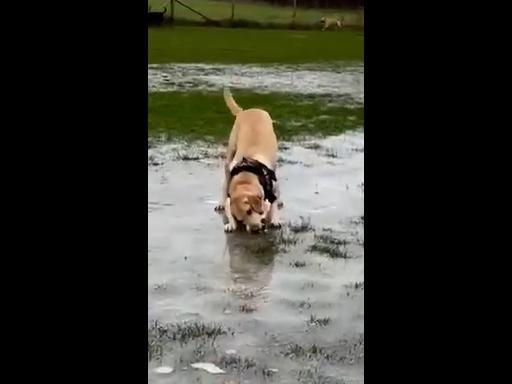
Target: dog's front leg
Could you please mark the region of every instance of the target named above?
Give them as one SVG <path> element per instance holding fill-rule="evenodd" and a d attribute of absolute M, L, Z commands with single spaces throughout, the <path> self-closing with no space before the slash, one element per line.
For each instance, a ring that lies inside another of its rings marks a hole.
<path fill-rule="evenodd" d="M 270 227 L 273 228 L 281 228 L 281 224 L 279 216 L 279 201 L 277 200 L 271 204 L 269 216 L 270 216 Z"/>
<path fill-rule="evenodd" d="M 273 192 L 277 199 L 276 203 L 277 203 L 278 208 L 280 209 L 285 205 L 280 197 L 280 191 L 279 184 L 276 180 L 273 184 Z"/>
<path fill-rule="evenodd" d="M 215 211 L 221 211 L 225 209 L 225 205 L 222 203 L 226 201 L 226 200 L 228 196 L 228 188 L 230 176 L 230 172 L 229 165 L 227 162 L 224 167 L 224 173 L 222 185 L 222 189 L 221 196 L 219 200 L 219 204 L 215 207 Z"/>
<path fill-rule="evenodd" d="M 237 224 L 231 212 L 230 200 L 229 196 L 227 199 L 226 197 L 224 208 L 225 206 L 225 214 L 228 220 L 228 222 L 224 227 L 225 232 L 229 232 L 233 231 L 237 228 Z"/>

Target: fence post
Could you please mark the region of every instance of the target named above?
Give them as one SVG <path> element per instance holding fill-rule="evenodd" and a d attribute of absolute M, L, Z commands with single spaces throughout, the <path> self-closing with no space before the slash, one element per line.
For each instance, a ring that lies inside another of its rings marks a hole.
<path fill-rule="evenodd" d="M 170 17 L 171 21 L 174 21 L 174 0 L 170 0 Z"/>
<path fill-rule="evenodd" d="M 297 0 L 293 0 L 293 9 L 292 20 L 292 24 L 295 24 L 296 16 L 296 10 L 297 4 Z"/>
<path fill-rule="evenodd" d="M 231 21 L 235 20 L 234 19 L 235 9 L 235 0 L 232 0 L 231 3 Z"/>

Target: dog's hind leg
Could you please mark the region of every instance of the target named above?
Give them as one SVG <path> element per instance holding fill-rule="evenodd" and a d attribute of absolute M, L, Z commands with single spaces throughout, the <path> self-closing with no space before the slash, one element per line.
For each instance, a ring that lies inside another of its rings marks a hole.
<path fill-rule="evenodd" d="M 279 185 L 276 180 L 273 184 L 272 191 L 276 198 L 276 200 L 271 204 L 269 212 L 269 220 L 271 228 L 280 228 L 281 224 L 279 216 L 279 209 L 283 207 L 283 203 L 280 196 L 280 189 Z"/>

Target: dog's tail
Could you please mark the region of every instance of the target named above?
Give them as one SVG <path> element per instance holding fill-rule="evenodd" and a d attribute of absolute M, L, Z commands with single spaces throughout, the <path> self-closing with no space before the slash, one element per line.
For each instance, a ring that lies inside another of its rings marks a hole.
<path fill-rule="evenodd" d="M 235 116 L 240 112 L 244 110 L 237 104 L 233 98 L 229 89 L 230 88 L 225 87 L 224 90 L 223 94 L 225 102 L 227 106 L 233 115 Z"/>

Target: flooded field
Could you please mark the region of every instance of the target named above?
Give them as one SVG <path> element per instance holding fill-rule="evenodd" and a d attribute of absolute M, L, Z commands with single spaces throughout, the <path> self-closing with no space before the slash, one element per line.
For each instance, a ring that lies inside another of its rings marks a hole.
<path fill-rule="evenodd" d="M 217 91 L 226 85 L 236 88 L 260 92 L 278 91 L 288 93 L 317 94 L 327 94 L 343 96 L 349 98 L 358 103 L 362 103 L 364 98 L 364 69 L 362 64 L 324 65 L 304 65 L 296 66 L 281 65 L 267 66 L 245 65 L 216 65 L 194 64 L 167 64 L 165 65 L 150 65 L 148 69 L 148 88 L 150 92 L 183 90 L 181 91 L 196 90 Z"/>
<path fill-rule="evenodd" d="M 323 383 L 364 383 L 364 133 L 362 123 L 358 129 L 328 137 L 300 138 L 279 142 L 278 176 L 284 207 L 280 210 L 284 228 L 256 235 L 243 232 L 223 233 L 223 216 L 213 211 L 220 194 L 224 148 L 221 142 L 186 141 L 175 137 L 170 143 L 151 136 L 148 151 L 148 379 L 150 383 Z M 363 98 L 363 65 L 323 66 L 271 66 L 186 64 L 149 66 L 149 92 L 169 91 L 190 92 L 190 98 L 199 98 L 192 91 L 202 90 L 219 94 L 224 85 L 259 93 L 280 92 L 291 94 L 305 94 L 323 101 L 328 94 L 337 105 L 353 104 L 362 108 Z M 330 110 L 324 109 L 305 116 L 282 116 L 276 111 L 278 118 L 291 121 L 307 118 L 314 132 L 320 130 L 315 126 L 339 120 Z M 180 99 L 181 106 L 192 105 L 192 100 Z M 226 140 L 231 127 L 226 126 Z"/>
<path fill-rule="evenodd" d="M 149 150 L 148 181 L 148 210 L 149 222 L 148 277 L 150 360 L 149 381 L 155 383 L 259 383 L 264 382 L 287 383 L 362 383 L 364 355 L 364 140 L 362 132 L 354 132 L 337 137 L 296 143 L 281 143 L 279 176 L 284 204 L 281 214 L 287 225 L 281 230 L 255 236 L 242 232 L 224 234 L 222 226 L 224 218 L 213 211 L 220 189 L 222 147 L 196 145 L 192 148 L 180 143 L 158 145 Z M 196 362 L 211 362 L 225 373 L 213 374 L 190 367 Z M 173 367 L 173 373 L 165 374 L 154 371 L 159 366 Z"/>

